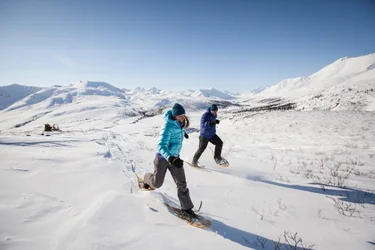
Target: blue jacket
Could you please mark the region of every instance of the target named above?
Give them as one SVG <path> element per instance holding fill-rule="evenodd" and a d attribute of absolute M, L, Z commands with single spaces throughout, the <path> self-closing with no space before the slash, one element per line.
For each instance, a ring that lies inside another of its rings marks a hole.
<path fill-rule="evenodd" d="M 206 112 L 202 115 L 200 125 L 200 136 L 202 136 L 204 138 L 211 139 L 216 133 L 216 122 L 214 125 L 210 125 L 210 122 L 217 119 L 217 115 L 213 115 L 211 112 L 211 108 L 208 108 Z"/>
<path fill-rule="evenodd" d="M 179 156 L 180 152 L 182 148 L 182 144 L 184 137 L 184 129 L 177 120 L 172 120 L 172 111 L 170 110 L 164 114 L 164 118 L 166 121 L 160 132 L 159 136 L 160 135 L 158 143 L 158 151 L 167 161 L 170 156 L 175 156 L 175 157 Z"/>

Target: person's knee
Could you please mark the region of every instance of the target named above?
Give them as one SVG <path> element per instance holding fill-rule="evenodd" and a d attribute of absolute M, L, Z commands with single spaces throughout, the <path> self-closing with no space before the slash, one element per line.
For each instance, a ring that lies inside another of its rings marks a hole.
<path fill-rule="evenodd" d="M 223 141 L 219 138 L 217 142 L 217 146 L 218 145 L 222 146 L 223 145 Z"/>
<path fill-rule="evenodd" d="M 207 145 L 203 145 L 205 146 L 201 146 L 199 149 L 199 151 L 203 153 L 206 149 L 207 147 Z"/>
<path fill-rule="evenodd" d="M 202 153 L 206 150 L 204 149 L 200 149 L 198 152 L 199 155 L 204 154 Z"/>
<path fill-rule="evenodd" d="M 156 178 L 156 176 L 153 176 L 152 180 L 151 178 L 151 186 L 154 188 L 159 188 L 163 185 L 164 179 L 162 178 Z"/>
<path fill-rule="evenodd" d="M 181 182 L 177 183 L 177 189 L 183 192 L 185 192 L 187 189 L 187 185 L 186 181 Z"/>

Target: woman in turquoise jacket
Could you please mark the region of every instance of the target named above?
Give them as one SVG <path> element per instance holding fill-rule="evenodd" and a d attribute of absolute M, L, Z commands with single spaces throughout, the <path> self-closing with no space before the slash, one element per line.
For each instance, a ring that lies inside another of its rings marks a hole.
<path fill-rule="evenodd" d="M 167 111 L 164 115 L 165 123 L 161 130 L 158 145 L 158 151 L 154 160 L 154 173 L 147 173 L 144 177 L 144 189 L 152 188 L 154 189 L 162 187 L 167 169 L 169 170 L 177 186 L 179 200 L 182 209 L 187 216 L 196 217 L 196 215 L 192 209 L 194 206 L 190 198 L 189 191 L 187 187 L 186 179 L 182 161 L 179 157 L 184 137 L 188 139 L 188 135 L 185 132 L 185 128 L 189 127 L 189 121 L 185 114 L 185 110 L 180 104 L 176 103 L 171 110 Z"/>

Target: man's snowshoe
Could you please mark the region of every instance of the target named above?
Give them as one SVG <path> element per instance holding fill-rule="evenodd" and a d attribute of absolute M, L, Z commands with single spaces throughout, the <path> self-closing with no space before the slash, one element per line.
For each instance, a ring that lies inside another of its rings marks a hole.
<path fill-rule="evenodd" d="M 229 163 L 225 158 L 221 157 L 215 157 L 214 159 L 217 164 L 222 167 L 228 167 L 229 165 Z"/>
<path fill-rule="evenodd" d="M 199 162 L 193 163 L 195 162 L 191 163 L 186 161 L 184 161 L 185 163 L 194 168 L 201 168 L 199 169 L 205 168 L 205 166 L 200 164 Z"/>

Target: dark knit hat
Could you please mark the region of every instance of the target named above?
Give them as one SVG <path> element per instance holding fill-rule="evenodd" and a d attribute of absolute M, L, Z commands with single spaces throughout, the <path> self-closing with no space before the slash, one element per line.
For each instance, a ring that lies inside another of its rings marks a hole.
<path fill-rule="evenodd" d="M 183 106 L 177 103 L 175 103 L 172 109 L 172 116 L 175 117 L 180 115 L 185 114 L 185 111 L 183 107 L 181 107 Z"/>
<path fill-rule="evenodd" d="M 217 111 L 218 109 L 218 108 L 216 104 L 212 104 L 211 109 L 213 111 Z"/>

